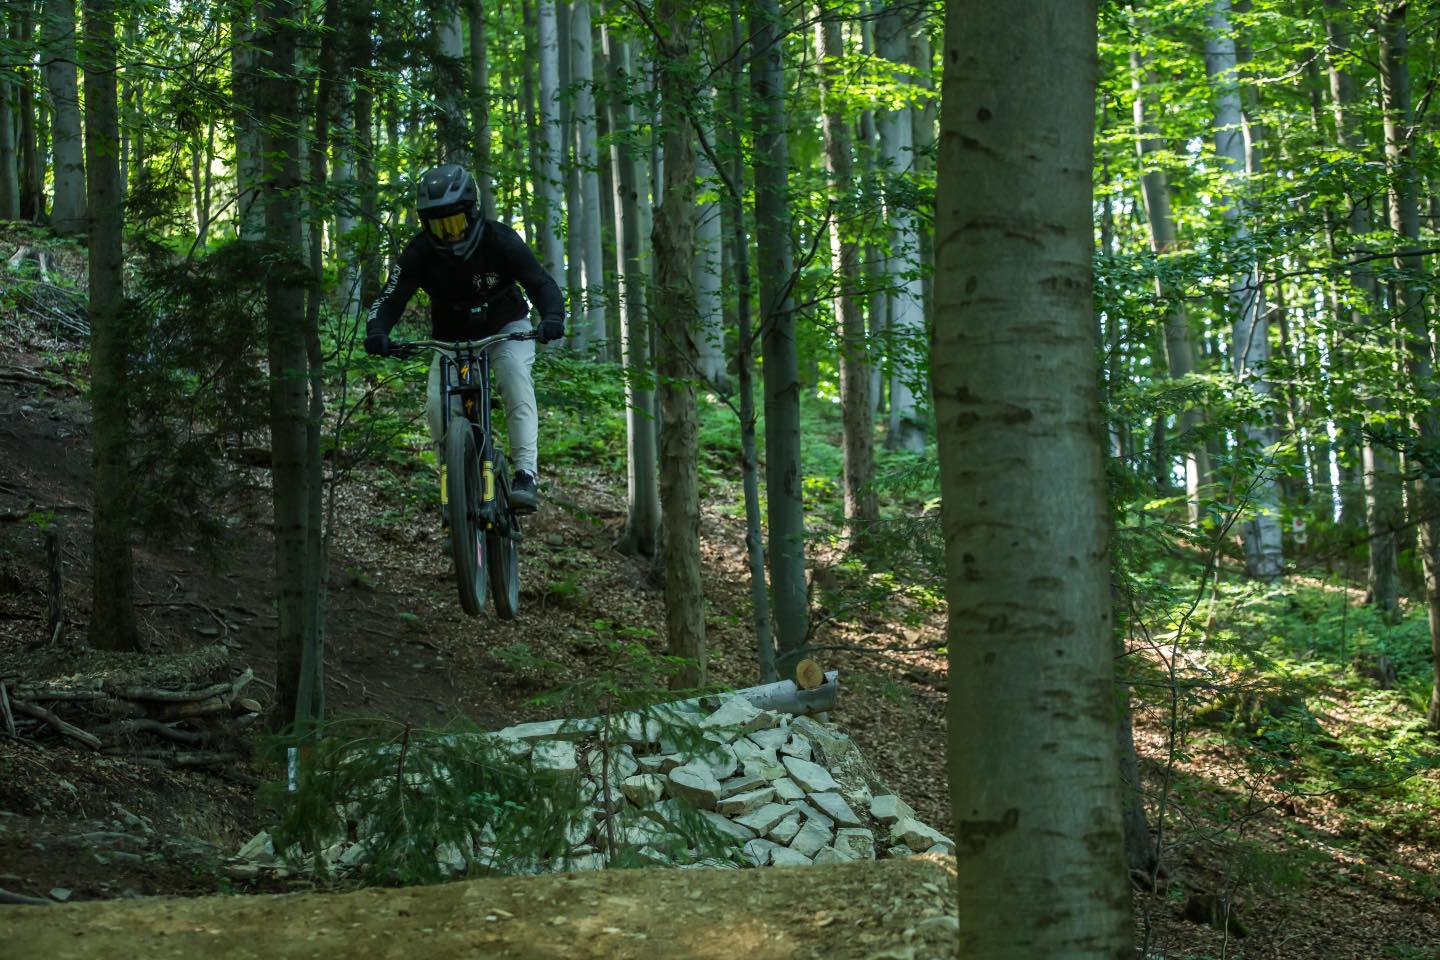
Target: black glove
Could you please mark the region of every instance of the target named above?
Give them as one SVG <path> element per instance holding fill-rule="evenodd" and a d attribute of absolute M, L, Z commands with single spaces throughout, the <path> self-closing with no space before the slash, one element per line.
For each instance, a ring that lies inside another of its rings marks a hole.
<path fill-rule="evenodd" d="M 389 335 L 382 332 L 374 332 L 367 335 L 363 343 L 366 353 L 375 356 L 386 357 L 392 354 Z"/>
<path fill-rule="evenodd" d="M 563 319 L 543 319 L 539 325 L 538 330 L 538 339 L 543 345 L 564 337 L 565 333 Z"/>

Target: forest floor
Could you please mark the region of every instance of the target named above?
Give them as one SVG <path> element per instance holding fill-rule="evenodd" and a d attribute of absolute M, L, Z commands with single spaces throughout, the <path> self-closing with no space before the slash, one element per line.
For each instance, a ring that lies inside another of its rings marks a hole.
<path fill-rule="evenodd" d="M 863 864 L 753 873 L 644 871 L 565 878 L 489 879 L 424 890 L 337 892 L 300 878 L 247 882 L 228 876 L 221 861 L 272 819 L 257 785 L 278 773 L 260 762 L 216 773 L 170 770 L 0 734 L 0 888 L 23 895 L 80 901 L 142 897 L 296 893 L 297 899 L 246 898 L 72 905 L 40 911 L 0 907 L 8 945 L 31 955 L 289 955 L 277 944 L 303 923 L 307 957 L 353 952 L 352 924 L 377 923 L 399 950 L 418 937 L 434 937 L 436 957 L 485 946 L 489 955 L 633 957 L 753 954 L 757 957 L 917 957 L 933 955 L 935 923 L 907 939 L 905 932 L 938 912 L 950 863 Z M 605 639 L 638 640 L 659 652 L 664 603 L 646 565 L 612 550 L 624 519 L 624 476 L 613 458 L 570 449 L 543 466 L 545 506 L 527 530 L 521 619 L 511 624 L 459 613 L 417 431 L 408 455 L 354 471 L 338 490 L 327 629 L 330 712 L 429 727 L 462 719 L 485 729 L 558 714 L 583 716 L 583 704 L 538 703 L 536 697 L 613 665 Z M 1173 751 L 1169 713 L 1160 700 L 1137 708 L 1136 735 L 1147 796 L 1164 799 L 1172 860 L 1158 892 L 1135 893 L 1137 936 L 1155 957 L 1440 959 L 1440 881 L 1433 791 L 1401 794 L 1366 819 L 1351 816 L 1349 793 L 1296 790 L 1285 769 L 1254 770 L 1246 743 L 1202 728 Z M 35 318 L 5 309 L 0 322 L 0 677 L 55 678 L 86 667 L 89 610 L 90 459 L 82 347 Z M 843 678 L 840 707 L 833 715 L 896 792 L 941 830 L 949 821 L 945 763 L 943 611 L 939 580 L 917 583 L 843 562 L 819 522 L 812 548 L 817 656 Z M 224 507 L 251 529 L 249 539 L 220 564 L 175 540 L 141 540 L 135 558 L 143 637 L 152 656 L 223 643 L 233 668 L 252 667 L 261 685 L 273 687 L 274 654 L 267 472 L 235 464 L 251 489 Z M 710 472 L 702 521 L 711 680 L 739 686 L 753 682 L 754 656 L 738 485 Z M 64 562 L 67 635 L 53 646 L 45 634 L 44 528 L 58 530 Z M 1357 687 L 1328 704 L 1327 729 L 1376 723 Z M 547 413 L 541 434 L 562 435 L 574 424 Z M 1440 780 L 1434 768 L 1413 774 L 1432 789 Z M 1322 584 L 1314 588 L 1349 605 L 1351 598 Z M 1229 929 L 1215 903 L 1234 905 Z M 459 902 L 471 922 L 454 926 Z"/>

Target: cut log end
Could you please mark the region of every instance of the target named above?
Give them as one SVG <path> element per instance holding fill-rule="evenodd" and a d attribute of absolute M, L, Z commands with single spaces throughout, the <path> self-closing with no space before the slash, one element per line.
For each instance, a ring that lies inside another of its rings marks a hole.
<path fill-rule="evenodd" d="M 802 660 L 796 665 L 795 680 L 798 687 L 803 690 L 814 690 L 821 686 L 825 679 L 824 671 L 818 662 L 813 659 L 807 658 Z"/>

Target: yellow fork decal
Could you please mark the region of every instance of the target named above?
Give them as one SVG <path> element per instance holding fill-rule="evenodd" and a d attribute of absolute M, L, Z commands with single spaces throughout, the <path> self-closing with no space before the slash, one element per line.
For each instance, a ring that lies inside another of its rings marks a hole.
<path fill-rule="evenodd" d="M 448 505 L 448 491 L 446 466 L 442 463 L 440 470 L 440 489 L 442 505 Z"/>
<path fill-rule="evenodd" d="M 494 499 L 494 482 L 493 463 L 490 461 L 485 461 L 483 465 L 483 492 L 484 501 L 488 502 Z"/>

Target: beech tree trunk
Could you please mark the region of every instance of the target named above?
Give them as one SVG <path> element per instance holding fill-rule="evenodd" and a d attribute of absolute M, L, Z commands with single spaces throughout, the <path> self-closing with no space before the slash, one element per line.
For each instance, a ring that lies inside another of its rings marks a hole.
<path fill-rule="evenodd" d="M 790 295 L 793 267 L 790 233 L 785 88 L 780 31 L 782 23 L 777 0 L 750 0 L 752 124 L 754 139 L 755 214 L 760 295 L 764 390 L 766 480 L 770 565 L 779 679 L 789 679 L 806 648 L 809 623 L 808 593 L 806 581 L 799 408 L 800 400 L 794 305 Z"/>
<path fill-rule="evenodd" d="M 471 83 L 472 125 L 475 144 L 474 174 L 479 188 L 482 216 L 494 219 L 496 211 L 490 143 L 489 68 L 485 12 L 485 0 L 468 0 Z"/>
<path fill-rule="evenodd" d="M 573 106 L 576 158 L 580 180 L 580 206 L 569 211 L 570 229 L 579 231 L 582 273 L 582 304 L 586 343 L 601 358 L 608 357 L 604 255 L 602 243 L 602 211 L 594 72 L 593 27 L 589 0 L 573 0 L 571 7 L 571 57 L 574 94 Z"/>
<path fill-rule="evenodd" d="M 1130 896 L 1124 854 L 1115 724 L 1106 501 L 1092 291 L 1092 177 L 1096 59 L 1096 0 L 953 0 L 948 4 L 936 212 L 936 311 L 931 352 L 945 530 L 949 660 L 949 771 L 958 865 L 959 955 L 971 960 L 1132 957 Z"/>
<path fill-rule="evenodd" d="M 656 438 L 653 414 L 653 389 L 648 385 L 650 356 L 649 327 L 646 305 L 646 280 L 641 263 L 637 159 L 631 139 L 635 124 L 635 108 L 626 93 L 632 80 L 629 45 L 616 39 L 602 26 L 602 34 L 613 93 L 610 107 L 611 153 L 616 189 L 615 206 L 621 322 L 621 357 L 626 374 L 628 490 L 626 528 L 616 548 L 630 555 L 654 557 L 660 510 L 656 469 Z"/>
<path fill-rule="evenodd" d="M 878 502 L 874 489 L 875 460 L 873 446 L 869 364 L 863 313 L 851 286 L 861 274 L 857 244 L 845 237 L 840 214 L 853 189 L 850 131 L 834 99 L 833 89 L 843 53 L 840 21 L 818 6 L 815 13 L 815 37 L 821 75 L 821 96 L 827 171 L 830 183 L 830 234 L 831 260 L 836 283 L 835 314 L 839 329 L 840 386 L 843 424 L 842 442 L 843 468 L 842 473 L 847 544 L 853 549 L 862 548 L 867 529 L 878 520 Z"/>
<path fill-rule="evenodd" d="M 561 226 L 564 211 L 562 202 L 563 184 L 561 171 L 562 135 L 559 113 L 559 51 L 556 0 L 538 0 L 537 11 L 539 83 L 538 139 L 539 161 L 535 185 L 540 259 L 554 278 L 564 277 L 564 255 Z"/>
<path fill-rule="evenodd" d="M 18 45 L 23 57 L 17 90 L 16 107 L 20 122 L 19 146 L 20 158 L 20 214 L 22 219 L 38 222 L 43 220 L 45 211 L 44 170 L 37 141 L 36 105 L 33 93 L 33 54 L 34 4 L 32 0 L 21 7 L 15 29 L 18 33 Z"/>
<path fill-rule="evenodd" d="M 698 354 L 695 341 L 696 309 L 693 279 L 696 227 L 694 147 L 688 113 L 696 73 L 690 62 L 691 7 L 687 0 L 657 0 L 656 13 L 661 35 L 657 40 L 664 69 L 660 73 L 660 114 L 666 159 L 664 198 L 656 213 L 652 237 L 655 261 L 657 371 L 661 417 L 660 440 L 660 484 L 668 653 L 686 659 L 687 664 L 671 681 L 675 688 L 694 688 L 706 684 L 705 606 L 699 546 L 698 429 L 695 382 Z"/>
<path fill-rule="evenodd" d="M 1414 121 L 1408 64 L 1407 3 L 1399 2 L 1385 6 L 1380 33 L 1381 91 L 1384 125 L 1386 166 L 1390 181 L 1389 218 L 1399 246 L 1393 264 L 1399 275 L 1393 286 L 1400 329 L 1405 333 L 1410 388 L 1420 402 L 1413 425 L 1422 447 L 1433 449 L 1440 438 L 1440 415 L 1425 290 L 1424 257 L 1418 252 L 1420 232 L 1419 200 L 1413 141 Z M 1428 717 L 1431 728 L 1440 729 L 1440 483 L 1435 479 L 1433 468 L 1423 465 L 1410 493 L 1412 522 L 1418 527 L 1432 647 L 1433 681 Z"/>
<path fill-rule="evenodd" d="M 696 336 L 699 374 L 723 395 L 729 392 L 725 358 L 724 307 L 722 292 L 722 217 L 718 194 L 723 189 L 709 155 L 697 148 L 695 163 L 697 175 L 707 196 L 699 205 L 694 263 L 694 279 L 698 325 Z M 707 87 L 700 94 L 703 113 L 698 119 L 711 146 L 715 144 L 713 116 L 713 90 Z"/>
<path fill-rule="evenodd" d="M 231 98 L 234 112 L 232 116 L 235 146 L 236 204 L 237 229 L 240 239 L 250 241 L 259 240 L 263 233 L 264 208 L 258 201 L 263 158 L 256 92 L 259 80 L 256 70 L 257 51 L 252 48 L 254 33 L 250 3 L 245 0 L 240 0 L 232 8 Z"/>
<path fill-rule="evenodd" d="M 51 213 L 51 226 L 58 234 L 82 234 L 87 228 L 85 173 L 75 50 L 75 0 L 46 0 L 44 8 L 44 49 L 47 62 L 45 73 L 52 109 L 51 134 L 53 156 L 54 192 Z"/>
<path fill-rule="evenodd" d="M 924 336 L 923 287 L 919 276 L 920 262 L 919 229 L 915 212 L 891 199 L 887 201 L 887 216 L 890 227 L 890 253 L 885 265 L 890 287 L 887 340 L 890 359 L 890 390 L 889 427 L 886 440 L 888 448 L 918 453 L 924 451 L 925 433 L 917 406 L 917 384 L 924 378 Z M 879 119 L 879 131 L 887 177 L 894 179 L 911 174 L 914 164 L 911 111 L 908 105 L 884 112 Z M 894 5 L 887 8 L 875 26 L 878 55 L 894 63 L 908 66 L 910 55 L 908 6 Z"/>
<path fill-rule="evenodd" d="M 1214 90 L 1214 133 L 1217 158 L 1227 177 L 1227 185 L 1218 202 L 1237 248 L 1243 249 L 1249 235 L 1241 193 L 1248 171 L 1234 36 L 1230 20 L 1231 0 L 1212 0 L 1207 19 L 1205 60 Z M 1283 575 L 1283 549 L 1280 526 L 1280 496 L 1271 457 L 1277 438 L 1268 418 L 1263 422 L 1250 425 L 1245 429 L 1250 442 L 1258 447 L 1257 475 L 1251 485 L 1250 515 L 1242 525 L 1248 575 L 1259 580 L 1274 580 Z M 1257 265 L 1247 262 L 1233 274 L 1230 291 L 1233 325 L 1232 362 L 1236 377 L 1263 400 L 1273 392 L 1265 370 L 1269 357 L 1268 316 L 1263 307 L 1263 285 Z"/>
<path fill-rule="evenodd" d="M 129 453 L 130 430 L 128 368 L 128 349 L 131 339 L 124 302 L 121 183 L 118 162 L 118 108 L 116 82 L 115 6 L 113 0 L 86 0 L 84 7 L 85 59 L 85 140 L 88 192 L 94 212 L 89 225 L 89 293 L 90 297 L 93 490 L 93 607 L 90 636 L 92 645 L 109 650 L 139 651 L 140 645 L 135 614 L 131 534 L 133 481 Z"/>
<path fill-rule="evenodd" d="M 437 56 L 434 64 L 435 92 L 438 109 L 436 120 L 441 146 L 441 160 L 446 163 L 465 163 L 470 145 L 464 109 L 465 95 L 465 67 L 461 12 L 452 0 L 442 0 L 433 5 L 430 12 L 434 31 L 434 43 Z"/>
<path fill-rule="evenodd" d="M 1143 88 L 1147 72 L 1137 51 L 1132 49 L 1130 56 L 1134 97 L 1133 111 L 1141 169 L 1141 183 L 1152 249 L 1158 256 L 1173 252 L 1177 243 L 1177 233 L 1171 208 L 1168 179 L 1164 170 L 1150 159 L 1164 147 L 1153 125 L 1146 118 Z M 1196 364 L 1188 311 L 1183 292 L 1168 286 L 1157 275 L 1155 291 L 1166 307 L 1164 338 L 1167 366 L 1171 379 L 1181 380 L 1195 372 Z M 1193 406 L 1180 413 L 1179 422 L 1182 438 L 1186 438 L 1184 456 L 1186 492 L 1191 523 L 1199 521 L 1201 490 L 1210 480 L 1209 452 L 1195 432 L 1203 422 L 1203 413 Z"/>

